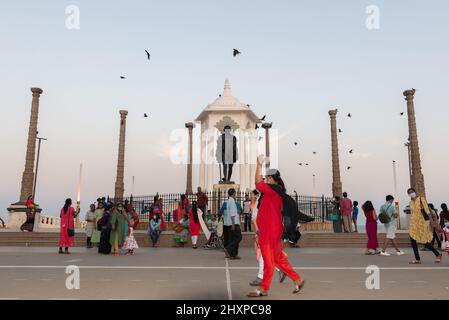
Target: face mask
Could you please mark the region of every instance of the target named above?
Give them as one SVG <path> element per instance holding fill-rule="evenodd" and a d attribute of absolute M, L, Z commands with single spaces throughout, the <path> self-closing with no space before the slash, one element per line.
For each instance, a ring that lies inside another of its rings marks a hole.
<path fill-rule="evenodd" d="M 157 220 L 157 216 L 156 215 L 152 217 L 154 218 L 152 219 Z"/>
<path fill-rule="evenodd" d="M 410 193 L 409 195 L 411 199 L 417 198 L 416 197 L 416 193 L 412 192 L 414 193 Z"/>

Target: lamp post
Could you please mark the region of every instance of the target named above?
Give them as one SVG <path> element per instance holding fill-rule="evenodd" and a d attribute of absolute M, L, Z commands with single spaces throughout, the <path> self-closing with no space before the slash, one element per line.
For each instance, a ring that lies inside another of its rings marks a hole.
<path fill-rule="evenodd" d="M 38 147 L 36 163 L 36 170 L 34 178 L 33 188 L 32 197 L 33 197 L 33 201 L 35 202 L 35 198 L 37 179 L 38 172 L 40 153 L 41 141 L 44 140 L 46 141 L 48 139 L 44 138 L 36 137 L 36 138 L 38 141 Z"/>
<path fill-rule="evenodd" d="M 410 187 L 414 186 L 413 185 L 412 176 L 412 170 L 411 153 L 410 143 L 409 141 L 404 144 L 408 151 L 408 157 L 409 167 L 409 171 Z"/>

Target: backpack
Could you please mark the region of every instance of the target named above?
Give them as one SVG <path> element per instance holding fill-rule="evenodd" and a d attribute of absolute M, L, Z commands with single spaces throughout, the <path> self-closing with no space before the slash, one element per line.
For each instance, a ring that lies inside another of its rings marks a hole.
<path fill-rule="evenodd" d="M 384 206 L 382 206 L 381 211 L 378 217 L 379 217 L 380 222 L 384 224 L 391 222 L 391 218 L 387 213 L 387 212 L 391 205 L 391 203 L 387 208 L 387 209 L 384 209 Z"/>

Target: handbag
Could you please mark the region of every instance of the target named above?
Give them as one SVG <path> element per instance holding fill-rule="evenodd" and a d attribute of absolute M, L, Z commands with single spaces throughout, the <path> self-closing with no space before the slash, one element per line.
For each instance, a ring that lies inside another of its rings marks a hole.
<path fill-rule="evenodd" d="M 178 225 L 174 227 L 174 231 L 177 233 L 179 233 L 183 231 L 184 229 L 185 228 L 181 225 Z"/>
<path fill-rule="evenodd" d="M 427 213 L 426 212 L 423 207 L 422 198 L 420 197 L 421 212 L 425 221 L 429 221 L 429 217 Z"/>
<path fill-rule="evenodd" d="M 103 217 L 101 218 L 97 221 L 97 231 L 102 231 L 103 223 L 104 225 L 103 221 Z"/>

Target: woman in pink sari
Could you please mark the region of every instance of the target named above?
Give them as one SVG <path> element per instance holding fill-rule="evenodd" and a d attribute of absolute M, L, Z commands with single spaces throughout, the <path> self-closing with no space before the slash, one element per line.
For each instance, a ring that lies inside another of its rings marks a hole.
<path fill-rule="evenodd" d="M 66 199 L 65 204 L 60 213 L 60 231 L 59 250 L 59 254 L 70 254 L 68 248 L 73 246 L 74 240 L 74 230 L 75 232 L 74 223 L 74 219 L 78 214 L 80 212 L 75 212 L 74 208 L 71 205 L 73 200 L 69 199 Z M 65 247 L 65 251 L 62 250 L 63 247 Z"/>
<path fill-rule="evenodd" d="M 376 254 L 380 252 L 378 249 L 379 246 L 377 236 L 377 222 L 378 218 L 375 210 L 371 201 L 366 201 L 362 207 L 366 218 L 366 229 L 368 240 L 365 254 L 368 255 Z"/>

